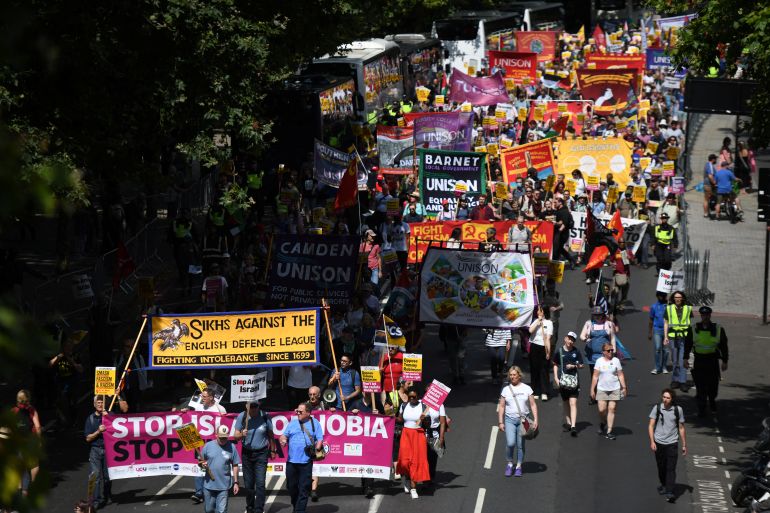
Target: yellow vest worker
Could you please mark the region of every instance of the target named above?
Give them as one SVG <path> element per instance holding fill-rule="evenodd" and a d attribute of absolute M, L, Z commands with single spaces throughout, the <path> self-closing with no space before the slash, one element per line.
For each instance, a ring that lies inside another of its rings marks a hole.
<path fill-rule="evenodd" d="M 696 389 L 696 399 L 699 417 L 706 417 L 707 407 L 714 415 L 717 410 L 716 400 L 722 372 L 727 371 L 729 354 L 726 334 L 723 327 L 711 321 L 711 308 L 703 305 L 699 310 L 701 321 L 695 324 L 692 343 L 686 345 L 685 358 L 689 358 L 690 351 L 694 352 L 694 363 L 692 374 Z M 721 359 L 721 367 L 719 363 Z"/>
<path fill-rule="evenodd" d="M 672 389 L 679 388 L 684 392 L 688 391 L 687 373 L 688 363 L 684 357 L 687 345 L 692 343 L 690 323 L 691 323 L 692 306 L 685 304 L 685 294 L 678 291 L 672 294 L 673 304 L 667 305 L 664 317 L 664 344 L 668 345 L 671 354 L 672 368 L 672 381 L 670 386 Z"/>

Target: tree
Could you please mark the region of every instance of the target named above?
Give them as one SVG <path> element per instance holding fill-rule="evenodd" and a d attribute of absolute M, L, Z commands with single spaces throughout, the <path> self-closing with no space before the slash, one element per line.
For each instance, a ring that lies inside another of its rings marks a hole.
<path fill-rule="evenodd" d="M 770 39 L 770 0 L 713 0 L 698 2 L 691 0 L 648 0 L 647 5 L 661 15 L 678 14 L 697 12 L 698 16 L 677 32 L 676 42 L 671 51 L 675 65 L 687 67 L 691 74 L 703 76 L 723 57 L 726 77 L 734 77 L 740 67 L 743 71 L 743 78 L 756 80 L 759 84 L 751 101 L 753 115 L 750 127 L 752 140 L 756 146 L 765 147 L 770 141 L 770 119 L 766 114 L 770 108 L 770 47 L 767 43 Z"/>

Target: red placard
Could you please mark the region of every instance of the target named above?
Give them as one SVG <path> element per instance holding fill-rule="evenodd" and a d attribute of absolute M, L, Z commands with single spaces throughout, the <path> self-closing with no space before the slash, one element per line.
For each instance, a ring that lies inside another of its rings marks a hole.
<path fill-rule="evenodd" d="M 505 149 L 501 154 L 501 164 L 504 178 L 507 183 L 515 182 L 519 176 L 526 176 L 527 170 L 531 167 L 535 168 L 538 173 L 538 178 L 545 179 L 549 175 L 554 173 L 554 163 L 551 138 Z"/>
<path fill-rule="evenodd" d="M 646 55 L 611 54 L 590 53 L 586 55 L 586 63 L 595 63 L 596 69 L 621 69 L 625 68 L 632 69 L 636 69 L 641 71 L 645 69 L 646 61 Z"/>
<path fill-rule="evenodd" d="M 534 83 L 536 79 L 537 61 L 537 54 L 525 52 L 489 51 L 488 54 L 490 68 L 496 67 L 505 70 L 505 78 L 512 78 L 516 84 L 522 84 L 525 77 L 529 78 L 531 83 Z"/>
<path fill-rule="evenodd" d="M 538 54 L 537 58 L 538 62 L 549 62 L 553 60 L 556 54 L 557 31 L 520 31 L 515 33 L 516 41 L 516 48 L 518 52 L 530 52 Z"/>

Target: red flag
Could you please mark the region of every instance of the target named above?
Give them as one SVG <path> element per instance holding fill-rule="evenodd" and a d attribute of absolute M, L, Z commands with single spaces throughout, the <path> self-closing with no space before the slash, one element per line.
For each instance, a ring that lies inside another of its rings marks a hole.
<path fill-rule="evenodd" d="M 353 156 L 349 165 L 341 180 L 334 205 L 335 210 L 341 210 L 352 206 L 357 203 L 358 186 L 357 181 L 357 157 Z"/>
<path fill-rule="evenodd" d="M 560 135 L 564 136 L 568 124 L 569 118 L 568 116 L 562 116 L 553 124 L 552 129 Z"/>
<path fill-rule="evenodd" d="M 606 226 L 611 230 L 617 230 L 613 235 L 616 241 L 620 241 L 624 236 L 624 229 L 621 222 L 620 211 L 616 210 L 614 214 Z"/>
<path fill-rule="evenodd" d="M 122 280 L 131 275 L 135 269 L 135 264 L 122 240 L 118 244 L 116 252 L 117 262 L 112 284 L 114 289 L 118 288 Z"/>
<path fill-rule="evenodd" d="M 598 23 L 594 30 L 593 34 L 593 38 L 598 49 L 603 52 L 605 51 L 607 45 L 606 36 Z"/>
<path fill-rule="evenodd" d="M 587 208 L 586 215 L 586 226 L 584 234 L 585 240 L 587 242 L 593 238 L 595 231 L 595 223 L 593 215 L 591 210 Z"/>
<path fill-rule="evenodd" d="M 601 267 L 609 253 L 609 249 L 605 246 L 599 246 L 594 249 L 583 271 L 584 272 Z"/>

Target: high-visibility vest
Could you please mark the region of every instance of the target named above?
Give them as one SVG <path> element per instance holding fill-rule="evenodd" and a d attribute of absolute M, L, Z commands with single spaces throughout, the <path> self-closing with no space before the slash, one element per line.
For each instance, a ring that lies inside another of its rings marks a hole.
<path fill-rule="evenodd" d="M 209 217 L 213 225 L 220 227 L 224 225 L 224 212 L 211 210 L 209 213 Z"/>
<path fill-rule="evenodd" d="M 262 186 L 263 172 L 259 171 L 261 172 L 248 174 L 247 178 L 247 182 L 248 188 L 256 190 L 260 189 Z"/>
<path fill-rule="evenodd" d="M 721 326 L 715 324 L 715 333 L 713 336 L 710 329 L 698 329 L 696 324 L 693 349 L 696 354 L 712 354 L 716 352 L 721 338 Z"/>
<path fill-rule="evenodd" d="M 669 230 L 662 230 L 661 225 L 657 225 L 654 232 L 656 241 L 664 245 L 670 245 L 673 240 L 674 235 L 674 231 L 673 227 L 668 226 Z"/>
<path fill-rule="evenodd" d="M 191 222 L 179 222 L 175 219 L 172 224 L 173 224 L 173 230 L 176 238 L 179 239 L 191 238 Z"/>
<path fill-rule="evenodd" d="M 411 101 L 407 103 L 408 102 L 401 101 L 400 103 L 400 107 L 401 113 L 411 113 L 413 106 L 412 102 Z"/>
<path fill-rule="evenodd" d="M 692 307 L 688 305 L 683 305 L 681 319 L 678 315 L 676 305 L 667 305 L 668 331 L 668 337 L 684 336 L 689 328 L 691 320 Z"/>

